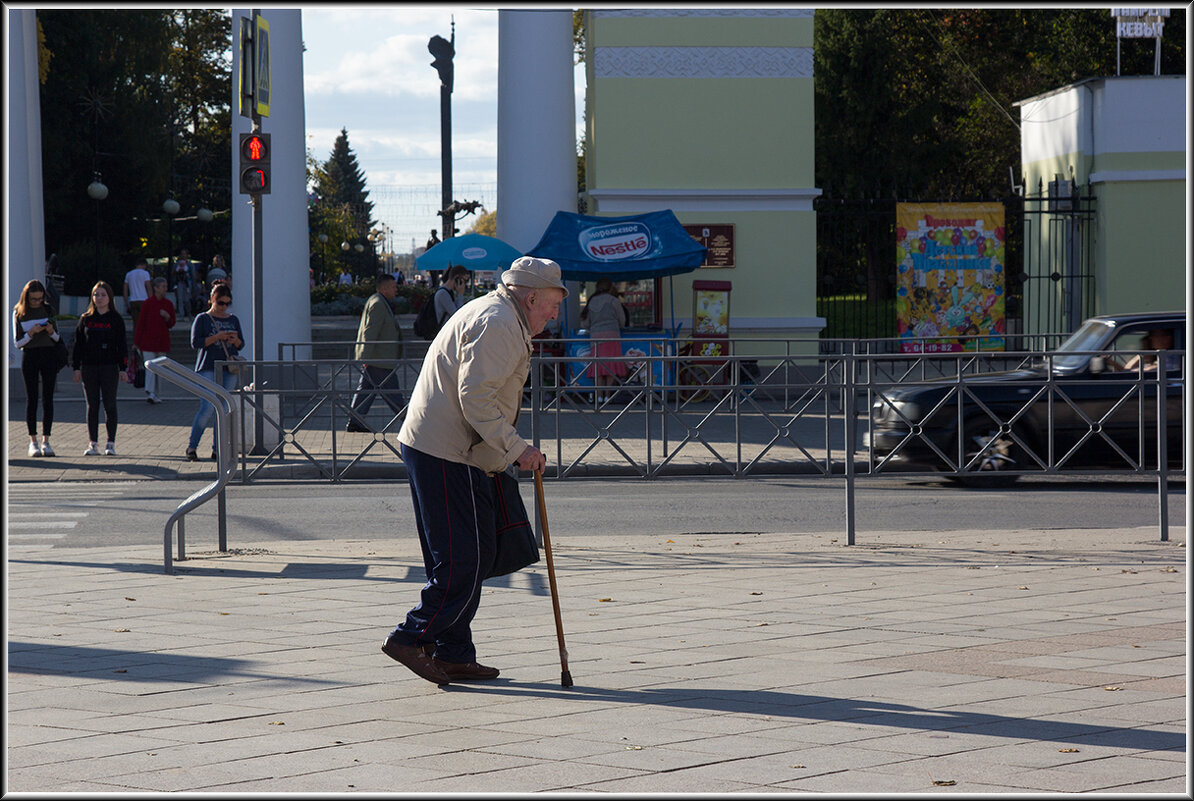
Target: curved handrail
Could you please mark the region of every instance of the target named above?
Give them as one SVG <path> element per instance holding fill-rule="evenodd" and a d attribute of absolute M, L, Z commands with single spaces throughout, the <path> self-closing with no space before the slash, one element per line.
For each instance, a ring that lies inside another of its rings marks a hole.
<path fill-rule="evenodd" d="M 174 523 L 178 521 L 178 560 L 185 560 L 184 516 L 216 495 L 221 495 L 235 470 L 236 460 L 235 435 L 232 424 L 233 396 L 222 387 L 164 355 L 146 362 L 145 367 L 152 373 L 213 404 L 216 411 L 215 430 L 218 457 L 216 481 L 196 492 L 181 503 L 166 522 L 164 533 L 164 569 L 167 574 L 173 574 L 171 552 L 171 534 Z M 224 507 L 221 501 L 219 511 L 219 526 L 222 534 L 225 524 Z"/>

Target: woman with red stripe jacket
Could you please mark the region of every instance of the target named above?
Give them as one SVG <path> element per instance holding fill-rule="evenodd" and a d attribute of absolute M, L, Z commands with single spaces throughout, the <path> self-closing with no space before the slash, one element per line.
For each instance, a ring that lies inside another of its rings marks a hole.
<path fill-rule="evenodd" d="M 127 381 L 128 346 L 123 316 L 114 309 L 112 303 L 113 293 L 109 283 L 99 280 L 93 287 L 88 308 L 79 318 L 73 342 L 72 362 L 74 382 L 83 384 L 90 444 L 84 455 L 99 455 L 98 443 L 99 407 L 101 400 L 104 408 L 107 439 L 104 455 L 114 456 L 117 427 L 116 393 L 120 381 Z"/>

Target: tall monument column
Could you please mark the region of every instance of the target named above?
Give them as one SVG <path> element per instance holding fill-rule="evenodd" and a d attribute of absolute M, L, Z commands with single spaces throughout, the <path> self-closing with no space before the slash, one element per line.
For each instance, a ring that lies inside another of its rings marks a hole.
<path fill-rule="evenodd" d="M 278 342 L 311 342 L 308 226 L 306 188 L 305 134 L 301 18 L 301 10 L 266 8 L 260 12 L 270 26 L 270 116 L 262 118 L 261 131 L 271 135 L 271 193 L 262 196 L 263 252 L 262 262 L 263 359 L 276 360 Z M 232 184 L 232 279 L 235 310 L 248 336 L 255 302 L 252 248 L 252 207 L 248 204 L 249 195 L 239 194 L 239 133 L 251 131 L 251 119 L 239 115 L 238 76 L 240 72 L 239 32 L 240 18 L 251 18 L 250 9 L 233 9 L 232 130 L 233 161 Z M 311 353 L 299 351 L 292 358 L 309 359 Z M 247 342 L 246 356 L 251 354 L 257 343 Z"/>
<path fill-rule="evenodd" d="M 9 146 L 5 152 L 5 173 L 8 177 L 8 192 L 6 203 L 9 224 L 7 241 L 8 293 L 5 314 L 10 314 L 25 284 L 35 278 L 44 282 L 45 246 L 42 176 L 40 110 L 36 11 L 32 9 L 6 9 L 9 21 L 9 75 L 8 120 Z M 21 354 L 8 335 L 9 366 L 19 366 Z"/>
<path fill-rule="evenodd" d="M 572 12 L 568 10 L 499 10 L 497 194 L 497 236 L 523 252 L 533 248 L 557 211 L 577 211 L 576 136 L 573 72 Z"/>

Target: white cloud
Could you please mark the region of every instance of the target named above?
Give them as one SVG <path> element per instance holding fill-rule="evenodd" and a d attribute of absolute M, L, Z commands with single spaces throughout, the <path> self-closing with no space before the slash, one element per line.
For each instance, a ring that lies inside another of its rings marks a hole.
<path fill-rule="evenodd" d="M 329 5 L 303 9 L 304 81 L 307 145 L 316 160 L 326 161 L 342 128 L 348 129 L 349 141 L 375 203 L 375 217 L 389 225 L 403 248 L 414 238 L 421 246 L 430 228 L 440 226 L 434 212 L 441 205 L 440 83 L 426 44 L 435 34 L 450 39 L 455 18 L 454 90 L 452 94 L 452 168 L 455 199 L 496 203 L 496 195 L 498 31 L 498 9 L 448 5 L 430 6 L 404 4 L 397 6 L 353 6 Z M 461 227 L 466 231 L 473 221 L 466 217 Z M 578 115 L 584 111 L 578 98 Z"/>

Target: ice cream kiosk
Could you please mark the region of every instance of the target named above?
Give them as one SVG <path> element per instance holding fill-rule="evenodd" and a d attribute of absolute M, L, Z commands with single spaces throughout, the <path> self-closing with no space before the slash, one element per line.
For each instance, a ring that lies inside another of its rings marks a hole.
<path fill-rule="evenodd" d="M 630 367 L 644 356 L 671 352 L 672 335 L 662 330 L 660 308 L 661 278 L 693 271 L 701 265 L 707 253 L 706 247 L 692 238 L 669 209 L 621 217 L 599 217 L 560 211 L 556 214 L 538 243 L 527 255 L 551 259 L 560 265 L 563 279 L 592 282 L 606 276 L 623 291 L 622 301 L 632 317 L 621 333 L 622 350 Z M 569 364 L 568 385 L 579 388 L 592 387 L 592 379 L 585 374 L 592 351 L 589 341 L 568 341 L 567 355 L 577 359 Z M 655 362 L 655 383 L 664 383 L 663 363 Z M 563 334 L 567 338 L 573 335 L 565 322 Z M 728 304 L 724 322 L 728 321 Z M 704 282 L 718 284 L 729 282 Z"/>

